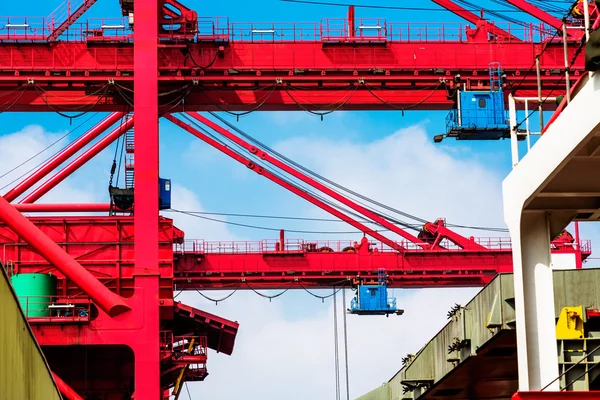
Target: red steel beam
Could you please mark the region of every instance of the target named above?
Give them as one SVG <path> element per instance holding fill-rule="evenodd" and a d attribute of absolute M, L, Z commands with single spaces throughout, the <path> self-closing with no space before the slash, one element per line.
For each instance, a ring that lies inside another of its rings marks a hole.
<path fill-rule="evenodd" d="M 273 157 L 264 150 L 250 144 L 241 138 L 198 113 L 186 113 L 201 123 L 214 130 L 244 148 L 249 152 L 256 155 L 265 161 L 280 169 L 329 196 L 349 207 L 382 226 L 399 235 L 413 243 L 417 244 L 423 248 L 428 248 L 429 245 L 406 231 L 397 227 L 392 223 L 353 201 L 339 194 L 312 178 L 306 175 Z"/>
<path fill-rule="evenodd" d="M 213 147 L 234 159 L 260 175 L 274 182 L 302 198 L 308 201 L 352 226 L 370 236 L 386 244 L 396 250 L 401 252 L 405 250 L 400 244 L 385 237 L 376 231 L 373 230 L 313 196 L 308 193 L 273 174 L 233 151 L 228 147 L 212 139 L 201 132 L 171 115 L 166 115 L 165 118 L 176 125 L 191 133 Z"/>
<path fill-rule="evenodd" d="M 531 15 L 536 18 L 558 30 L 562 30 L 562 22 L 560 19 L 555 17 L 533 5 L 524 0 L 505 0 L 510 4 L 520 9 L 526 13 Z"/>
<path fill-rule="evenodd" d="M 30 204 L 18 204 L 14 205 L 19 212 L 26 213 L 51 213 L 94 212 L 110 212 L 110 204 L 106 203 L 84 203 L 62 204 L 41 204 L 37 203 L 33 204 L 29 203 Z"/>
<path fill-rule="evenodd" d="M 68 385 L 57 375 L 53 372 L 52 371 L 52 376 L 57 386 L 58 390 L 59 390 L 66 400 L 85 400 L 80 396 Z"/>
<path fill-rule="evenodd" d="M 30 188 L 49 173 L 75 154 L 115 123 L 125 115 L 121 112 L 113 112 L 91 129 L 45 163 L 39 168 L 16 186 L 6 193 L 4 199 L 11 202 Z"/>
<path fill-rule="evenodd" d="M 64 250 L 53 241 L 2 197 L 0 195 L 0 219 L 31 246 L 37 250 L 44 258 L 80 288 L 103 310 L 109 315 L 113 317 L 129 311 L 129 307 L 123 298 L 112 292 Z"/>
<path fill-rule="evenodd" d="M 33 191 L 20 201 L 21 204 L 33 203 L 36 201 L 61 182 L 106 148 L 116 140 L 123 134 L 134 126 L 134 116 L 130 116 L 125 122 L 114 129 L 107 135 L 102 138 L 58 172 Z"/>

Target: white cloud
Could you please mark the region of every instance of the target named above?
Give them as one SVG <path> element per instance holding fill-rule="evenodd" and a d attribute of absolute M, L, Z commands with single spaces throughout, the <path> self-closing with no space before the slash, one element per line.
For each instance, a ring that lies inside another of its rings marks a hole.
<path fill-rule="evenodd" d="M 232 357 L 211 352 L 208 360 L 209 376 L 204 382 L 190 385 L 190 392 L 200 398 L 252 398 L 299 400 L 332 398 L 335 392 L 334 367 L 333 310 L 332 300 L 328 299 L 324 304 L 305 293 L 293 293 L 294 301 L 282 298 L 270 302 L 250 292 L 235 294 L 228 300 L 217 306 L 189 293 L 182 295 L 184 302 L 239 322 L 240 329 Z M 398 301 L 405 310 L 404 316 L 378 317 L 347 315 L 348 329 L 350 385 L 351 398 L 355 398 L 387 381 L 401 366 L 400 359 L 408 353 L 417 351 L 446 324 L 446 312 L 457 302 L 464 304 L 476 290 L 428 289 L 424 290 L 406 290 Z M 341 305 L 341 293 L 338 297 L 338 319 L 340 350 L 340 372 L 342 376 L 342 392 L 345 394 Z M 311 309 L 311 316 L 288 320 L 296 305 Z M 224 293 L 208 293 L 216 298 L 222 297 Z M 347 292 L 347 303 L 352 295 Z M 331 293 L 321 291 L 321 296 Z"/>
<path fill-rule="evenodd" d="M 275 147 L 284 154 L 318 172 L 322 175 L 355 191 L 388 205 L 431 221 L 443 216 L 450 223 L 481 226 L 504 226 L 502 212 L 501 177 L 472 156 L 464 155 L 459 159 L 433 143 L 421 125 L 399 130 L 394 134 L 366 144 L 320 138 L 295 138 L 280 143 Z M 395 216 L 402 220 L 407 220 L 401 216 Z"/>
<path fill-rule="evenodd" d="M 431 220 L 443 215 L 455 223 L 502 226 L 502 217 L 500 177 L 466 152 L 460 160 L 454 154 L 432 144 L 422 126 L 415 126 L 369 143 L 357 143 L 313 137 L 289 139 L 274 146 L 283 154 L 333 180 L 381 202 Z M 289 293 L 271 303 L 250 292 L 238 292 L 225 302 L 216 306 L 190 293 L 183 295 L 184 301 L 240 323 L 240 331 L 233 357 L 211 353 L 209 360 L 210 375 L 204 383 L 190 385 L 191 393 L 208 398 L 326 399 L 334 396 L 334 376 L 332 302 L 322 303 L 301 292 Z M 477 289 L 430 289 L 399 291 L 399 304 L 406 314 L 389 318 L 348 316 L 351 397 L 355 398 L 387 381 L 401 366 L 400 357 L 418 351 L 446 322 L 446 313 L 455 302 L 466 304 Z M 323 214 L 308 203 L 305 208 L 296 211 L 300 214 Z M 210 292 L 210 297 L 219 298 L 227 294 Z M 331 226 L 332 231 L 343 229 L 337 224 Z"/>
<path fill-rule="evenodd" d="M 166 217 L 174 220 L 174 224 L 185 232 L 185 238 L 189 240 L 196 239 L 201 239 L 213 241 L 222 240 L 231 241 L 240 240 L 228 230 L 226 225 L 220 222 L 212 221 L 205 218 L 209 218 L 217 220 L 226 221 L 226 218 L 222 216 L 204 215 L 194 216 L 177 212 L 163 212 L 162 214 Z M 197 196 L 190 190 L 180 185 L 172 184 L 172 209 L 182 211 L 202 212 L 206 211 L 200 203 Z"/>
<path fill-rule="evenodd" d="M 20 179 L 13 183 L 11 182 L 35 167 L 59 150 L 67 143 L 67 139 L 63 139 L 44 152 L 44 150 L 62 137 L 66 132 L 53 133 L 49 132 L 39 125 L 29 125 L 17 132 L 4 135 L 0 135 L 0 159 L 2 163 L 0 167 L 0 175 L 4 174 L 19 164 L 25 164 L 0 179 L 0 187 L 10 185 L 1 191 L 4 193 L 20 182 Z M 82 188 L 81 185 L 74 185 L 72 179 L 67 179 L 52 190 L 46 195 L 42 197 L 41 202 L 49 203 L 66 202 L 92 202 L 97 200 L 89 187 Z M 36 156 L 31 161 L 25 162 L 30 158 Z M 39 156 L 35 155 L 42 152 Z"/>

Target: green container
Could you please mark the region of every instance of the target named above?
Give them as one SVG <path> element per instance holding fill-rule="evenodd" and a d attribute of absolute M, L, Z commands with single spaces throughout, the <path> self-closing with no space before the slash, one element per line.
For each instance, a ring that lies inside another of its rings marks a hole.
<path fill-rule="evenodd" d="M 56 277 L 51 274 L 43 274 L 31 273 L 29 274 L 16 274 L 11 276 L 11 283 L 16 293 L 22 308 L 27 317 L 50 317 L 51 311 L 47 306 L 52 303 L 52 299 L 56 294 Z"/>

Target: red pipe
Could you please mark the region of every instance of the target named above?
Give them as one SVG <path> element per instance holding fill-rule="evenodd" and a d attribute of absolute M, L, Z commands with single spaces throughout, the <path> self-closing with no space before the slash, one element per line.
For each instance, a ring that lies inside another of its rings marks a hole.
<path fill-rule="evenodd" d="M 101 139 L 61 170 L 51 177 L 45 182 L 20 201 L 21 204 L 28 203 L 32 203 L 36 201 L 61 182 L 116 140 L 125 132 L 133 127 L 134 123 L 134 116 L 131 116 L 121 125 L 117 127 L 107 135 Z"/>
<path fill-rule="evenodd" d="M 59 377 L 53 372 L 52 371 L 52 376 L 60 393 L 63 395 L 66 400 L 82 400 L 84 399 L 80 396 L 68 385 Z"/>
<path fill-rule="evenodd" d="M 71 280 L 81 289 L 103 310 L 112 317 L 119 315 L 131 309 L 126 303 L 123 298 L 111 291 L 73 258 L 24 216 L 0 195 L 0 219 L 58 270 Z"/>
<path fill-rule="evenodd" d="M 283 187 L 291 192 L 308 201 L 359 230 L 384 243 L 394 249 L 403 253 L 406 249 L 396 242 L 391 240 L 361 223 L 351 218 L 337 209 L 327 204 L 305 191 L 258 166 L 249 160 L 231 150 L 230 148 L 205 135 L 182 121 L 168 114 L 165 118 L 180 127 L 188 131 L 208 144 L 246 166 L 250 169 L 259 174 Z"/>
<path fill-rule="evenodd" d="M 22 194 L 38 182 L 49 173 L 71 157 L 105 131 L 122 117 L 125 114 L 121 112 L 113 112 L 91 129 L 68 146 L 50 159 L 34 172 L 3 196 L 9 202 L 13 201 Z"/>
<path fill-rule="evenodd" d="M 33 204 L 29 203 L 27 204 L 17 204 L 13 206 L 20 212 L 39 213 L 48 213 L 59 212 L 63 213 L 80 212 L 110 212 L 110 204 L 106 203 L 85 203 L 63 204 Z"/>
<path fill-rule="evenodd" d="M 337 193 L 324 185 L 273 157 L 263 150 L 251 145 L 242 139 L 208 119 L 197 113 L 187 113 L 190 116 L 241 146 L 253 154 L 258 154 L 260 158 L 320 191 L 349 207 L 389 230 L 418 245 L 423 248 L 428 248 L 429 246 L 413 235 L 391 223 L 387 220 L 353 201 Z"/>

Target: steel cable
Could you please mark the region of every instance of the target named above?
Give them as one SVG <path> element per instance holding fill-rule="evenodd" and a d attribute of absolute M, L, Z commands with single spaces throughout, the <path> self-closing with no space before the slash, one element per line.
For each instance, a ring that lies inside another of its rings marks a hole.
<path fill-rule="evenodd" d="M 334 348 L 335 370 L 335 375 L 336 385 L 335 389 L 336 393 L 336 400 L 340 400 L 340 385 L 339 362 L 339 354 L 338 337 L 337 314 L 337 301 L 335 287 L 333 289 L 333 302 L 334 336 Z"/>
<path fill-rule="evenodd" d="M 345 362 L 345 367 L 346 389 L 346 396 L 347 400 L 350 400 L 349 383 L 349 371 L 348 350 L 347 327 L 347 321 L 346 312 L 343 307 L 342 311 L 343 313 L 343 322 L 344 340 Z M 346 291 L 345 287 L 342 291 L 343 300 L 341 300 L 344 308 L 346 304 Z"/>

